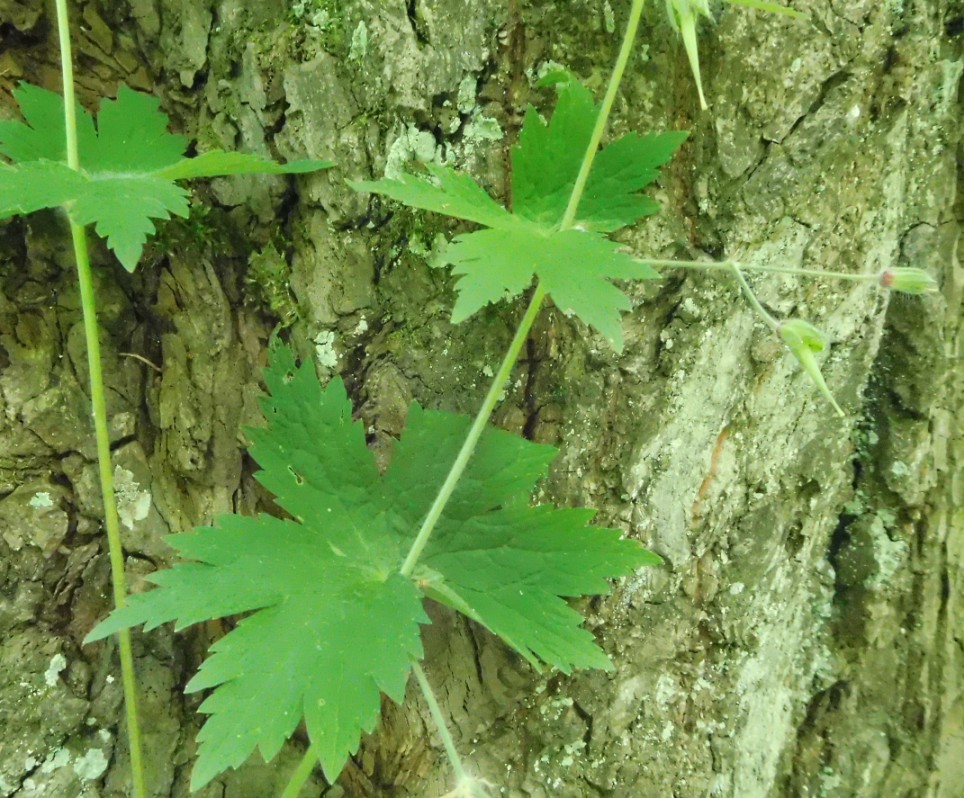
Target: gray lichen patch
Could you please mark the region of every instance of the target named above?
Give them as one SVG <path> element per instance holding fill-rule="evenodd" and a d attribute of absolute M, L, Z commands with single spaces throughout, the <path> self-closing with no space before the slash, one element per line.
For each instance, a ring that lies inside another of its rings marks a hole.
<path fill-rule="evenodd" d="M 61 653 L 57 653 L 52 657 L 47 669 L 44 673 L 44 682 L 49 687 L 55 687 L 58 681 L 60 673 L 67 667 L 66 659 Z"/>
<path fill-rule="evenodd" d="M 133 530 L 136 523 L 144 520 L 147 516 L 151 507 L 151 495 L 149 491 L 142 488 L 140 484 L 135 480 L 132 472 L 117 465 L 114 472 L 114 483 L 118 506 L 118 513 L 121 523 L 129 530 Z"/>
<path fill-rule="evenodd" d="M 47 559 L 52 556 L 61 546 L 68 534 L 70 518 L 67 512 L 63 509 L 67 496 L 62 486 L 46 481 L 37 480 L 20 486 L 0 501 L 0 535 L 13 552 L 19 552 L 26 546 L 33 546 L 39 549 Z"/>
<path fill-rule="evenodd" d="M 36 628 L 26 627 L 5 634 L 4 643 L 0 650 L 0 726 L 5 730 L 0 739 L 0 778 L 8 785 L 18 785 L 42 762 L 53 756 L 64 740 L 80 726 L 87 709 L 87 701 L 75 695 L 60 676 L 66 667 L 67 658 L 51 635 Z"/>

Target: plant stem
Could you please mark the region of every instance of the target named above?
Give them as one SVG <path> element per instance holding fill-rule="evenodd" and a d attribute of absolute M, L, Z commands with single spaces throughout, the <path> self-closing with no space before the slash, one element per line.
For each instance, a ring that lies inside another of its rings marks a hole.
<path fill-rule="evenodd" d="M 737 265 L 730 263 L 731 269 L 737 278 L 741 286 L 743 292 L 753 307 L 757 312 L 774 332 L 779 332 L 780 326 L 779 322 L 770 314 L 766 310 L 759 301 Z"/>
<path fill-rule="evenodd" d="M 318 755 L 316 747 L 312 745 L 308 748 L 293 774 L 288 784 L 282 794 L 281 798 L 296 798 L 307 781 L 319 761 Z"/>
<path fill-rule="evenodd" d="M 522 319 L 462 446 L 417 535 L 400 570 L 401 575 L 410 576 L 433 530 L 454 490 L 497 403 L 536 318 L 545 295 L 541 286 L 537 285 L 525 314 Z"/>
<path fill-rule="evenodd" d="M 665 268 L 678 268 L 708 270 L 725 270 L 730 271 L 734 266 L 742 271 L 754 271 L 799 276 L 837 279 L 856 282 L 870 282 L 879 280 L 879 274 L 859 274 L 789 267 L 746 264 L 733 261 L 694 261 L 663 259 L 640 258 L 640 262 L 654 267 Z"/>
<path fill-rule="evenodd" d="M 108 545 L 115 607 L 119 609 L 125 607 L 127 594 L 123 554 L 111 466 L 110 442 L 97 322 L 95 294 L 84 228 L 70 221 L 70 227 L 76 263 L 83 315 L 98 463 Z M 146 797 L 140 729 L 137 711 L 137 691 L 130 634 L 129 630 L 121 630 L 118 634 L 122 678 L 131 762 L 132 794 L 134 798 Z M 56 0 L 56 6 L 62 65 L 67 165 L 74 170 L 79 169 L 72 57 L 66 0 Z"/>
<path fill-rule="evenodd" d="M 619 53 L 585 154 L 572 191 L 567 207 L 560 225 L 562 231 L 572 226 L 581 199 L 613 105 L 615 97 L 631 53 L 642 11 L 646 0 L 633 0 L 628 22 Z"/>
<path fill-rule="evenodd" d="M 500 397 L 546 295 L 544 290 L 537 282 L 528 307 L 463 444 L 418 533 L 400 569 L 401 575 L 410 576 L 450 498 Z M 595 157 L 620 83 L 632 48 L 645 0 L 633 0 L 630 16 L 614 69 L 560 226 L 561 231 L 571 227 Z"/>
<path fill-rule="evenodd" d="M 447 727 L 443 713 L 420 664 L 413 662 L 413 669 L 416 679 L 425 698 L 442 740 L 448 758 L 455 774 L 458 784 L 463 784 L 467 779 L 466 773 Z"/>
<path fill-rule="evenodd" d="M 463 473 L 501 395 L 546 296 L 545 290 L 537 281 L 529 304 L 479 410 L 452 466 L 418 532 L 400 570 L 403 576 L 410 577 Z M 569 229 L 573 224 L 615 97 L 629 58 L 645 0 L 633 0 L 627 27 L 617 59 L 560 226 L 560 230 Z M 423 671 L 418 662 L 413 662 L 413 670 L 428 704 L 459 784 L 467 782 L 465 772 L 445 723 L 445 719 Z M 295 798 L 286 794 L 282 798 Z"/>

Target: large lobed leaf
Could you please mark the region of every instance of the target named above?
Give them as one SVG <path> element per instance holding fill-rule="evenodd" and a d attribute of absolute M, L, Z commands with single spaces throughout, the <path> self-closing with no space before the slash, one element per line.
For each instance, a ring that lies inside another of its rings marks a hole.
<path fill-rule="evenodd" d="M 530 105 L 512 157 L 513 214 L 497 203 L 472 179 L 444 166 L 429 166 L 430 180 L 406 174 L 397 180 L 357 181 L 350 184 L 358 190 L 381 194 L 415 207 L 470 221 L 492 229 L 459 235 L 445 254 L 461 278 L 457 283 L 458 297 L 452 315 L 456 324 L 486 305 L 522 293 L 535 275 L 556 303 L 602 333 L 618 352 L 623 346 L 619 314 L 630 306 L 625 296 L 608 281 L 615 279 L 652 279 L 659 276 L 652 268 L 632 260 L 603 236 L 658 211 L 659 205 L 639 192 L 659 177 L 659 168 L 669 160 L 688 134 L 675 132 L 642 136 L 632 133 L 615 141 L 598 152 L 572 225 L 580 237 L 560 228 L 599 110 L 589 90 L 571 78 L 562 84 L 555 112 L 547 124 Z"/>
<path fill-rule="evenodd" d="M 63 99 L 59 95 L 29 84 L 21 84 L 14 92 L 25 121 L 0 121 L 0 153 L 15 163 L 11 166 L 0 164 L 0 219 L 45 208 L 64 207 L 77 225 L 93 224 L 127 270 L 134 271 L 148 236 L 155 231 L 153 220 L 188 215 L 187 192 L 173 182 L 182 179 L 262 172 L 277 174 L 312 171 L 329 167 L 331 162 L 301 161 L 282 165 L 248 154 L 212 151 L 195 158 L 183 158 L 188 140 L 167 132 L 167 120 L 155 98 L 121 86 L 117 99 L 102 102 L 95 128 L 94 119 L 78 105 L 76 115 L 80 172 L 67 167 Z"/>
<path fill-rule="evenodd" d="M 215 525 L 171 538 L 184 561 L 151 577 L 156 589 L 130 598 L 126 608 L 115 611 L 87 637 L 99 640 L 122 628 L 175 621 L 178 628 L 227 615 L 252 612 L 219 642 L 187 689 L 214 688 L 200 708 L 210 716 L 202 731 L 192 786 L 197 789 L 226 768 L 238 766 L 256 747 L 270 760 L 303 717 L 328 779 L 335 779 L 360 737 L 378 721 L 380 691 L 400 702 L 412 660 L 421 656 L 419 625 L 427 622 L 419 593 L 446 603 L 488 627 L 533 663 L 547 663 L 567 672 L 575 667 L 608 667 L 609 661 L 562 597 L 607 592 L 607 580 L 660 560 L 614 530 L 589 527 L 592 510 L 529 506 L 529 496 L 557 451 L 495 429 L 486 430 L 411 580 L 398 575 L 402 561 L 471 423 L 468 417 L 411 406 L 406 428 L 384 477 L 379 475 L 340 379 L 322 389 L 310 364 L 296 367 L 291 351 L 275 344 L 265 378 L 272 394 L 263 401 L 268 426 L 252 432 L 252 453 L 263 469 L 257 476 L 292 518 L 222 516 Z"/>

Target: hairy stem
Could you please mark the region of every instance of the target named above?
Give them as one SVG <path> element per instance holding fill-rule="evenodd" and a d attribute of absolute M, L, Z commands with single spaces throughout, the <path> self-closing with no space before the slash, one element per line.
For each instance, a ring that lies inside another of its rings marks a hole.
<path fill-rule="evenodd" d="M 90 383 L 91 400 L 94 423 L 99 472 L 111 569 L 114 602 L 117 609 L 125 607 L 127 594 L 123 554 L 111 467 L 110 444 L 97 321 L 95 295 L 84 227 L 71 222 L 70 226 L 80 290 Z M 130 753 L 133 798 L 144 798 L 146 794 L 140 730 L 137 709 L 137 688 L 133 660 L 130 630 L 121 630 L 118 634 L 121 669 Z M 56 0 L 56 6 L 62 65 L 67 164 L 74 170 L 79 168 L 72 58 L 66 0 Z"/>
<path fill-rule="evenodd" d="M 308 748 L 293 774 L 288 784 L 282 794 L 281 798 L 297 798 L 308 779 L 319 761 L 318 752 L 316 747 L 312 745 Z"/>
<path fill-rule="evenodd" d="M 855 282 L 875 282 L 879 280 L 879 274 L 851 273 L 789 267 L 747 264 L 734 261 L 698 261 L 663 259 L 639 258 L 640 262 L 658 268 L 678 268 L 702 270 L 722 270 L 731 271 L 735 267 L 742 271 L 754 271 L 799 276 L 836 279 Z"/>
<path fill-rule="evenodd" d="M 458 784 L 462 784 L 467 780 L 465 770 L 446 725 L 444 715 L 421 666 L 416 661 L 413 665 L 413 671 L 428 705 L 431 714 L 441 737 L 447 756 L 455 774 Z"/>

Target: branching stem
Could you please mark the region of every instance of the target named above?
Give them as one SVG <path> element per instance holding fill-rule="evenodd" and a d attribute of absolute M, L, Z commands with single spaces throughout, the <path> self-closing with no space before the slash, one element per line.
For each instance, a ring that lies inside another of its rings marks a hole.
<path fill-rule="evenodd" d="M 401 575 L 410 576 L 469 461 L 495 407 L 499 400 L 546 295 L 542 286 L 537 283 L 527 309 L 461 448 L 420 529 L 400 569 Z M 633 0 L 625 35 L 598 115 L 560 226 L 563 231 L 572 225 L 620 83 L 631 52 L 645 0 Z"/>
<path fill-rule="evenodd" d="M 107 536 L 115 607 L 119 609 L 125 606 L 127 593 L 123 554 L 111 465 L 110 442 L 97 322 L 95 294 L 84 227 L 70 221 L 70 227 L 76 263 L 81 300 L 89 373 L 92 411 L 94 422 L 99 474 L 104 510 L 105 527 Z M 140 729 L 137 710 L 137 687 L 134 669 L 130 630 L 118 631 L 119 650 L 130 753 L 133 798 L 146 798 Z M 56 6 L 62 65 L 67 165 L 79 170 L 79 157 L 76 126 L 76 103 L 74 91 L 72 56 L 66 0 L 56 0 Z"/>

